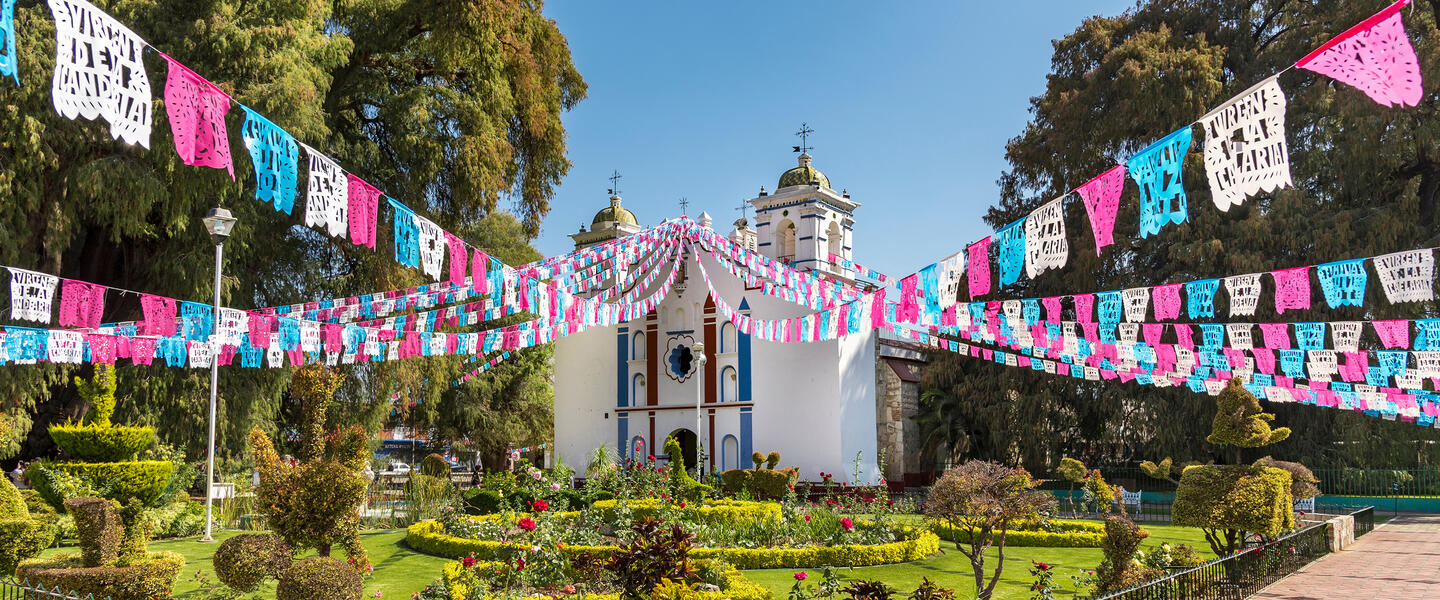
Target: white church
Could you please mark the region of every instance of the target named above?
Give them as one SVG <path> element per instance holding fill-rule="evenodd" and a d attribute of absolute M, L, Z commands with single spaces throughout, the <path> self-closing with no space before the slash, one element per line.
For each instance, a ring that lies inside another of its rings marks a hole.
<path fill-rule="evenodd" d="M 896 480 L 906 471 L 930 470 L 913 462 L 919 439 L 912 420 L 918 398 L 918 371 L 924 357 L 913 344 L 881 338 L 874 331 L 825 342 L 801 343 L 768 342 L 742 335 L 717 311 L 695 263 L 697 256 L 688 252 L 670 295 L 646 317 L 610 327 L 597 327 L 557 340 L 554 357 L 554 452 L 568 464 L 583 468 L 591 451 L 605 443 L 625 457 L 662 454 L 667 435 L 680 440 L 687 466 L 696 465 L 698 444 L 704 448 L 704 472 L 751 467 L 751 453 L 779 451 L 782 467 L 799 467 L 802 480 L 819 480 L 821 471 L 850 483 L 870 484 L 878 480 L 877 448 L 886 447 L 887 479 Z M 798 166 L 783 172 L 774 193 L 748 199 L 756 213 L 754 230 L 741 218 L 728 236 L 736 242 L 801 269 L 852 283 L 855 273 L 829 261 L 830 254 L 851 259 L 855 214 L 861 204 L 831 187 L 828 177 L 811 165 L 811 156 L 801 153 Z M 722 299 L 755 318 L 775 319 L 803 315 L 813 311 L 749 288 L 706 253 L 699 257 Z M 641 231 L 639 219 L 612 193 L 609 206 L 597 212 L 590 227 L 572 235 L 577 249 Z M 697 342 L 703 343 L 705 359 L 700 367 L 691 350 Z M 852 481 L 857 456 L 860 462 L 860 481 Z M 699 224 L 710 227 L 710 217 L 702 213 Z"/>

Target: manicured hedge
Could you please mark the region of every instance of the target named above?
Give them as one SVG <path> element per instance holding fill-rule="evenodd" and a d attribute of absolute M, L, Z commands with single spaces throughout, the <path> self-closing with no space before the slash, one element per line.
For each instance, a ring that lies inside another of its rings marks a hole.
<path fill-rule="evenodd" d="M 794 483 L 799 474 L 793 469 L 788 468 L 783 470 L 761 469 L 734 469 L 721 473 L 721 478 L 726 491 L 736 495 L 743 490 L 748 490 L 752 497 L 766 499 L 779 499 L 786 496 L 790 484 Z"/>
<path fill-rule="evenodd" d="M 895 527 L 902 540 L 886 544 L 796 548 L 698 548 L 691 551 L 690 556 L 697 559 L 721 559 L 741 569 L 770 568 L 813 568 L 823 566 L 864 566 L 908 562 L 929 556 L 939 550 L 939 538 L 928 530 L 906 527 Z M 408 527 L 406 541 L 412 548 L 431 554 L 452 558 L 472 556 L 483 561 L 507 557 L 516 549 L 523 548 L 524 544 L 465 539 L 445 534 L 437 521 L 423 521 Z M 616 546 L 567 546 L 565 550 L 568 554 L 607 557 L 618 551 Z M 860 522 L 860 527 L 872 527 L 872 523 Z"/>
<path fill-rule="evenodd" d="M 1227 528 L 1273 536 L 1294 527 L 1293 502 L 1291 498 L 1291 474 L 1285 470 L 1267 467 L 1240 465 L 1196 465 L 1185 469 L 1178 485 L 1173 507 L 1172 517 L 1174 525 L 1215 528 Z"/>
<path fill-rule="evenodd" d="M 153 428 L 141 427 L 70 425 L 51 425 L 48 430 L 50 436 L 64 453 L 73 460 L 93 462 L 116 462 L 129 461 L 153 442 L 155 435 Z"/>
<path fill-rule="evenodd" d="M 51 470 L 58 470 L 77 475 L 85 475 L 93 482 L 102 482 L 112 490 L 107 497 L 124 504 L 131 498 L 137 498 L 147 505 L 153 504 L 163 493 L 173 473 L 174 465 L 168 461 L 136 461 L 128 462 L 93 463 L 73 462 L 53 462 L 35 463 Z M 49 478 L 41 470 L 33 466 L 25 472 L 27 478 L 46 501 L 57 507 L 63 505 L 63 497 L 51 486 Z"/>
<path fill-rule="evenodd" d="M 719 592 L 710 592 L 694 590 L 670 590 L 658 589 L 648 596 L 649 600 L 660 600 L 677 597 L 669 592 L 679 591 L 679 596 L 688 600 L 772 600 L 772 595 L 768 589 L 747 579 L 740 571 L 726 564 L 720 574 L 722 581 Z M 460 561 L 452 561 L 442 567 L 442 574 L 451 600 L 466 600 L 472 597 L 461 577 L 467 569 Z M 590 600 L 620 600 L 619 594 L 588 594 L 584 597 Z M 494 562 L 479 562 L 468 569 L 475 570 L 494 569 L 502 563 Z M 697 569 L 704 568 L 703 561 L 694 565 Z"/>
<path fill-rule="evenodd" d="M 91 594 L 96 598 L 108 597 L 112 600 L 150 600 L 154 598 L 169 598 L 174 583 L 185 564 L 184 556 L 173 552 L 154 552 L 127 566 L 85 568 L 79 553 L 60 554 L 49 557 L 24 561 L 16 571 L 17 579 L 73 591 L 79 598 Z"/>
<path fill-rule="evenodd" d="M 276 589 L 276 600 L 359 600 L 363 592 L 363 580 L 353 567 L 335 558 L 320 556 L 315 556 L 295 562 L 281 574 Z"/>
<path fill-rule="evenodd" d="M 1102 523 L 1099 532 L 1089 530 L 1089 524 L 1080 525 L 1079 521 L 1061 525 L 1075 528 L 1068 531 L 1053 532 L 1033 530 L 1012 530 L 1005 533 L 1006 546 L 1046 547 L 1093 548 L 1101 547 L 1104 537 Z M 942 539 L 953 542 L 968 543 L 970 539 L 968 531 L 954 528 L 947 522 L 933 522 L 930 529 Z"/>
<path fill-rule="evenodd" d="M 751 502 L 725 499 L 727 500 L 707 500 L 701 506 L 689 505 L 681 510 L 693 519 L 712 525 L 731 525 L 750 522 L 760 519 L 777 519 L 781 517 L 781 505 L 773 502 Z M 656 499 L 623 501 L 631 511 L 634 519 L 639 520 L 649 517 L 655 517 L 669 502 Z M 612 519 L 621 502 L 620 500 L 602 500 L 594 503 L 591 508 L 600 512 L 608 519 Z"/>

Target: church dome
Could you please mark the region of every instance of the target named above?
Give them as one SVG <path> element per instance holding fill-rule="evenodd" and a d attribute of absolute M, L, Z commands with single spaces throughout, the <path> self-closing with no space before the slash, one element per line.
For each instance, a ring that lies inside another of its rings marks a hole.
<path fill-rule="evenodd" d="M 621 198 L 617 195 L 610 196 L 610 206 L 597 212 L 592 221 L 592 228 L 596 227 L 608 222 L 615 223 L 622 223 L 634 225 L 639 225 L 638 221 L 633 212 L 621 207 Z"/>
<path fill-rule="evenodd" d="M 781 189 L 793 186 L 808 185 L 817 180 L 821 186 L 827 188 L 831 187 L 828 178 L 825 174 L 811 166 L 811 157 L 807 154 L 800 154 L 798 166 L 784 172 L 780 178 L 776 189 Z"/>

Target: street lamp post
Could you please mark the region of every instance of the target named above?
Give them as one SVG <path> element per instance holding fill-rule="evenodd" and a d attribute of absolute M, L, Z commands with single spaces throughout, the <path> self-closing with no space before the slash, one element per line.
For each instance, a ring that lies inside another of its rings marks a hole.
<path fill-rule="evenodd" d="M 213 542 L 212 531 L 212 510 L 216 446 L 215 437 L 218 387 L 218 350 L 215 346 L 218 339 L 220 324 L 220 299 L 223 244 L 230 235 L 237 221 L 227 209 L 216 207 L 208 212 L 203 221 L 215 246 L 215 263 L 212 314 L 213 318 L 210 342 L 211 346 L 211 368 L 207 452 L 205 519 L 204 535 L 201 542 Z"/>
<path fill-rule="evenodd" d="M 700 449 L 704 447 L 701 442 L 701 434 L 704 391 L 704 369 L 708 360 L 704 352 L 705 348 L 703 342 L 697 342 L 692 345 L 692 352 L 695 356 L 697 390 L 695 435 L 696 439 L 696 463 L 695 467 L 698 480 L 702 473 L 702 461 Z"/>

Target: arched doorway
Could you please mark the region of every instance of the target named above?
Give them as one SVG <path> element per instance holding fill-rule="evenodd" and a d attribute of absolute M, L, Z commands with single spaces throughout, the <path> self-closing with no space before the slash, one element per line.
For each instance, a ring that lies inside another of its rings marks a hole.
<path fill-rule="evenodd" d="M 697 441 L 697 437 L 695 433 L 688 429 L 682 428 L 670 432 L 669 437 L 675 438 L 680 445 L 681 449 L 681 457 L 678 458 L 683 461 L 686 469 L 693 471 L 696 465 Z M 668 460 L 675 461 L 677 457 L 670 456 Z"/>

